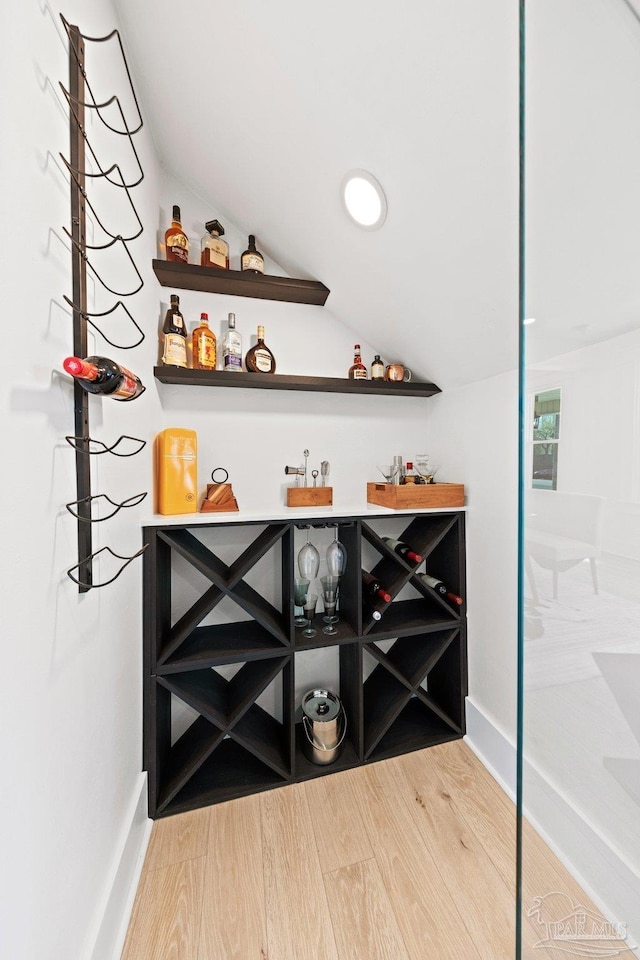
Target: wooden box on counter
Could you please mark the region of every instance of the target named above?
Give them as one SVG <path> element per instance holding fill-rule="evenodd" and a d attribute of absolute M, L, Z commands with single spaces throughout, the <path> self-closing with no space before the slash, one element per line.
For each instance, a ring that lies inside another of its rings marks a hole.
<path fill-rule="evenodd" d="M 333 488 L 329 486 L 324 487 L 288 487 L 287 491 L 286 506 L 291 507 L 331 506 L 333 502 Z"/>
<path fill-rule="evenodd" d="M 369 482 L 367 486 L 367 502 L 394 509 L 406 509 L 454 507 L 464 506 L 464 484 L 452 483 L 412 484 L 414 483 L 397 485 L 385 483 Z"/>

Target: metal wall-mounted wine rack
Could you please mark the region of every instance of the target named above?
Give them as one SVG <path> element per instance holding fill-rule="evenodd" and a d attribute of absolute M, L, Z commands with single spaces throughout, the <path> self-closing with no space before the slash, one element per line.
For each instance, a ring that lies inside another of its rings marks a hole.
<path fill-rule="evenodd" d="M 115 30 L 103 37 L 89 37 L 61 16 L 69 44 L 69 89 L 59 83 L 69 107 L 70 139 L 70 159 L 61 156 L 70 176 L 71 230 L 63 228 L 71 243 L 72 269 L 72 297 L 64 297 L 73 313 L 73 351 L 76 356 L 85 357 L 88 351 L 88 326 L 96 331 L 110 346 L 123 350 L 135 348 L 144 340 L 144 333 L 121 299 L 135 295 L 145 283 L 127 245 L 141 235 L 143 226 L 130 193 L 143 179 L 144 175 L 133 139 L 142 127 L 143 122 L 119 32 Z M 77 487 L 77 499 L 65 505 L 77 520 L 78 563 L 66 572 L 77 585 L 80 593 L 112 583 L 129 564 L 144 551 L 144 547 L 132 556 L 123 556 L 107 546 L 93 552 L 92 523 L 110 519 L 122 509 L 138 505 L 146 497 L 146 493 L 137 494 L 118 503 L 104 494 L 91 495 L 91 456 L 107 453 L 122 457 L 133 456 L 142 450 L 147 441 L 124 435 L 110 445 L 91 437 L 89 429 L 89 395 L 76 381 L 74 387 L 74 435 L 65 437 L 75 450 Z M 91 88 L 85 67 L 85 42 L 101 44 L 113 40 L 117 43 L 137 115 L 133 127 L 128 124 L 120 99 L 115 95 L 102 103 L 97 100 Z M 131 207 L 136 224 L 128 236 L 113 233 L 105 227 L 87 193 L 87 181 L 101 179 L 125 193 Z M 105 169 L 88 138 L 85 117 L 90 113 L 114 135 L 127 138 L 137 170 L 131 181 L 127 181 L 118 162 Z M 132 269 L 132 289 L 120 292 L 107 284 L 90 259 L 88 251 L 106 250 L 118 245 L 123 249 Z M 133 333 L 131 343 L 115 343 L 103 330 L 103 320 L 114 313 L 121 307 L 129 319 Z M 87 268 L 103 288 L 118 299 L 110 309 L 99 312 L 88 310 Z M 93 560 L 104 552 L 123 562 L 115 575 L 100 583 L 93 582 Z M 101 244 L 87 243 L 86 222 L 87 209 L 107 240 Z M 120 128 L 109 123 L 106 118 L 108 107 L 119 116 Z M 102 516 L 96 516 L 95 506 L 109 504 Z"/>

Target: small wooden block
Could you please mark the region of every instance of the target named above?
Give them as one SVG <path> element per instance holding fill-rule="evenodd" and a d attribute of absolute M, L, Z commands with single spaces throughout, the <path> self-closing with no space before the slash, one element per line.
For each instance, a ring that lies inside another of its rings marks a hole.
<path fill-rule="evenodd" d="M 404 509 L 448 507 L 464 506 L 464 484 L 450 483 L 418 484 L 406 484 L 396 485 L 384 483 L 367 483 L 367 502 L 395 509 Z"/>
<path fill-rule="evenodd" d="M 333 487 L 287 487 L 287 506 L 292 507 L 323 506 L 330 506 L 333 502 Z"/>
<path fill-rule="evenodd" d="M 232 485 L 228 483 L 221 484 L 207 484 L 207 494 L 200 508 L 200 512 L 238 512 L 239 508 L 232 490 Z"/>

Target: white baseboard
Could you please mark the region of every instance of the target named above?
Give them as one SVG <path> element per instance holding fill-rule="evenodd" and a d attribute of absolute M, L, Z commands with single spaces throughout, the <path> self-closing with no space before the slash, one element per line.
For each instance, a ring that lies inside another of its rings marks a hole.
<path fill-rule="evenodd" d="M 87 955 L 90 960 L 119 960 L 122 950 L 151 832 L 152 822 L 147 815 L 147 774 L 141 774 L 130 807 L 130 814 L 126 821 L 127 826 L 120 844 L 120 854 L 116 862 L 114 872 L 104 898 L 103 907 L 99 915 L 98 930 L 92 948 Z"/>
<path fill-rule="evenodd" d="M 629 946 L 640 943 L 640 872 L 612 847 L 600 829 L 581 814 L 542 773 L 525 760 L 524 779 L 524 812 L 527 819 L 607 919 L 626 924 Z M 516 747 L 509 737 L 468 697 L 466 703 L 467 727 L 466 742 L 513 801 L 516 793 Z M 541 896 L 551 891 L 539 891 Z"/>

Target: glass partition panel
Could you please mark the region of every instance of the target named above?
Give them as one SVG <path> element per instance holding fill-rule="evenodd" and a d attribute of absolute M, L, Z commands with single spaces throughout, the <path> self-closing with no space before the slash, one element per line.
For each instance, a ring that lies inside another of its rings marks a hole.
<path fill-rule="evenodd" d="M 524 14 L 524 198 L 522 333 L 524 343 L 521 385 L 521 712 L 519 957 L 638 957 L 640 937 L 640 5 L 633 0 L 525 0 Z"/>

